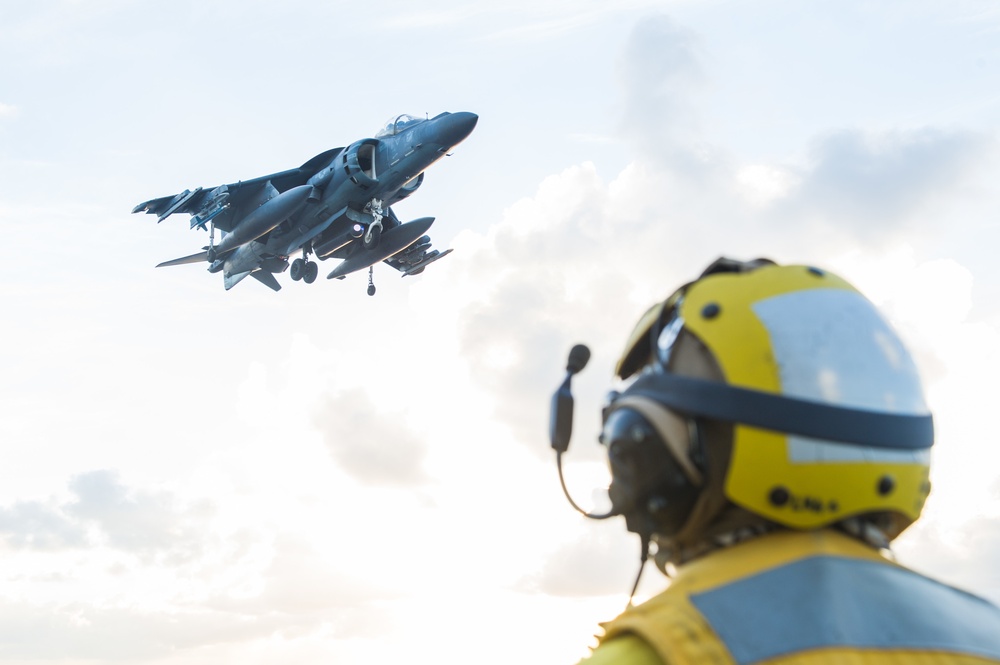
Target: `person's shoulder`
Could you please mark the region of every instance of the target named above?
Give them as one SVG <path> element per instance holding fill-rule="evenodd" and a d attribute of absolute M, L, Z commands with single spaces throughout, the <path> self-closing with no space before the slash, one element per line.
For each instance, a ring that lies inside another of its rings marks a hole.
<path fill-rule="evenodd" d="M 624 634 L 603 642 L 592 652 L 590 656 L 581 661 L 578 665 L 618 665 L 625 663 L 632 665 L 667 665 L 643 639 L 633 634 Z"/>

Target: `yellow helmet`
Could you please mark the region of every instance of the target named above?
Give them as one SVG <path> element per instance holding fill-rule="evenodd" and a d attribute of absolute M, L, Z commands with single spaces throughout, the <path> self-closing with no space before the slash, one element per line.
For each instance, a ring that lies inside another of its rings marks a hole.
<path fill-rule="evenodd" d="M 721 258 L 700 277 L 648 311 L 634 330 L 615 371 L 623 379 L 634 379 L 625 391 L 615 395 L 605 413 L 604 443 L 629 438 L 615 422 L 634 429 L 634 418 L 613 417 L 617 410 L 637 411 L 648 422 L 674 458 L 687 479 L 681 520 L 673 514 L 667 538 L 680 534 L 691 543 L 730 505 L 787 527 L 812 529 L 861 515 L 880 515 L 887 538 L 892 539 L 919 517 L 929 490 L 929 450 L 933 441 L 933 427 L 915 365 L 899 338 L 869 301 L 844 280 L 829 272 L 806 266 L 778 266 L 764 259 L 746 263 Z M 689 496 L 694 486 L 700 494 L 696 503 Z"/>

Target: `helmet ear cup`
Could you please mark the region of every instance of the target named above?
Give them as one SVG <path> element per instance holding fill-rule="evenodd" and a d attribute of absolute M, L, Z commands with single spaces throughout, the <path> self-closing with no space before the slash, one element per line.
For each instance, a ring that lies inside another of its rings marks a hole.
<path fill-rule="evenodd" d="M 700 492 L 671 453 L 659 432 L 644 416 L 634 409 L 624 407 L 612 410 L 604 424 L 601 440 L 607 447 L 612 478 L 609 493 L 614 510 L 625 517 L 628 531 L 647 536 L 658 534 L 670 537 L 683 527 L 695 504 Z"/>

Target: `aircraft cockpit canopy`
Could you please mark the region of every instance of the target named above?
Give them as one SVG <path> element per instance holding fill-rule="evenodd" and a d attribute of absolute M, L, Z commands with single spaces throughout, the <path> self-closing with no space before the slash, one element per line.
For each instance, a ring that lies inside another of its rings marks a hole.
<path fill-rule="evenodd" d="M 425 119 L 406 114 L 402 114 L 389 119 L 382 128 L 375 134 L 375 138 L 381 138 L 396 135 L 409 128 L 415 125 L 425 121 Z"/>

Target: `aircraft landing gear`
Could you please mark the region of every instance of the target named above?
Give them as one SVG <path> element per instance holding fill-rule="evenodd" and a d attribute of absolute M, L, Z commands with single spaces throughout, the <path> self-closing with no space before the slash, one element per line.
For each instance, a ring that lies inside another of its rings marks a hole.
<path fill-rule="evenodd" d="M 369 225 L 365 233 L 363 240 L 363 245 L 365 249 L 371 250 L 378 246 L 383 228 L 382 222 L 383 214 L 382 201 L 378 199 L 372 199 L 366 206 L 366 211 L 371 213 L 373 220 Z"/>
<path fill-rule="evenodd" d="M 318 275 L 318 266 L 315 262 L 306 260 L 302 258 L 298 258 L 293 261 L 290 268 L 290 276 L 293 281 L 297 281 L 301 280 L 308 284 L 313 283 Z"/>
<path fill-rule="evenodd" d="M 367 294 L 370 296 L 374 296 L 376 292 L 376 288 L 373 281 L 373 267 L 369 266 Z"/>
<path fill-rule="evenodd" d="M 215 231 L 214 222 L 210 222 L 210 232 L 209 245 L 207 253 L 207 259 L 209 263 L 215 263 L 217 257 L 214 243 Z"/>
<path fill-rule="evenodd" d="M 308 284 L 314 283 L 318 275 L 318 266 L 316 262 L 311 261 L 307 261 L 305 265 L 305 271 L 303 275 L 303 281 Z"/>
<path fill-rule="evenodd" d="M 293 281 L 298 281 L 302 279 L 305 273 L 305 266 L 306 262 L 302 258 L 297 258 L 292 263 L 290 267 L 290 276 Z"/>
<path fill-rule="evenodd" d="M 380 241 L 380 239 L 382 228 L 381 221 L 376 225 L 375 223 L 371 224 L 365 234 L 363 242 L 364 248 L 369 250 L 377 248 Z"/>

